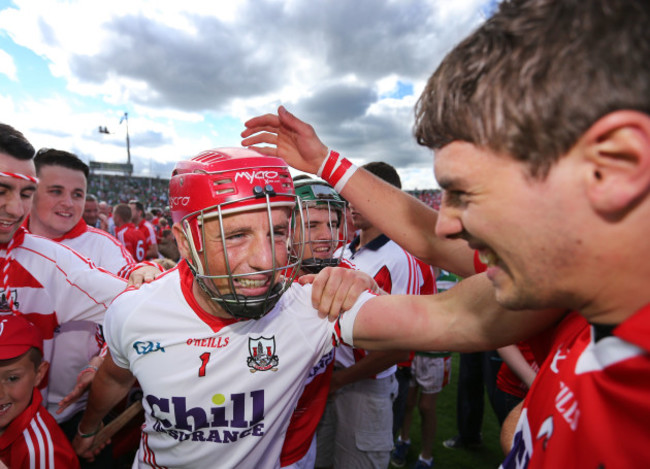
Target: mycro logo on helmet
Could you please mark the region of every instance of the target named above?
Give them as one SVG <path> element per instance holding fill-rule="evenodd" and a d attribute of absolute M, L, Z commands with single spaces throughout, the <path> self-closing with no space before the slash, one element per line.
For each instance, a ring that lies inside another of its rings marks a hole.
<path fill-rule="evenodd" d="M 247 179 L 251 184 L 255 180 L 272 180 L 278 178 L 278 171 L 269 171 L 261 170 L 259 171 L 236 172 L 235 177 L 235 183 L 238 179 L 243 178 Z"/>
<path fill-rule="evenodd" d="M 169 198 L 170 204 L 170 206 L 178 206 L 178 205 L 182 206 L 186 206 L 188 205 L 190 201 L 190 197 L 189 196 L 185 196 L 179 197 L 181 196 L 177 197 L 171 197 Z"/>

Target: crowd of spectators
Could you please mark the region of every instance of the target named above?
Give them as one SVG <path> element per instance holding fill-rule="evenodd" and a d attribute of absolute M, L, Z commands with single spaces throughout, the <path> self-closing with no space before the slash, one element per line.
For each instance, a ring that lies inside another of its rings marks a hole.
<path fill-rule="evenodd" d="M 88 192 L 97 196 L 99 200 L 105 201 L 111 205 L 126 203 L 130 200 L 136 199 L 141 201 L 145 207 L 160 207 L 164 209 L 168 204 L 168 195 L 169 179 L 135 176 L 90 174 Z M 441 189 L 416 189 L 406 191 L 434 209 L 439 209 L 442 193 Z"/>
<path fill-rule="evenodd" d="M 437 210 L 440 208 L 442 193 L 441 189 L 425 189 L 423 190 L 417 189 L 415 190 L 407 190 L 407 192 L 423 202 L 427 205 Z"/>
<path fill-rule="evenodd" d="M 88 193 L 94 194 L 101 201 L 105 201 L 110 205 L 114 205 L 120 203 L 127 203 L 131 200 L 135 199 L 141 201 L 145 207 L 164 207 L 168 205 L 168 195 L 169 179 L 119 175 L 90 174 L 88 184 Z"/>

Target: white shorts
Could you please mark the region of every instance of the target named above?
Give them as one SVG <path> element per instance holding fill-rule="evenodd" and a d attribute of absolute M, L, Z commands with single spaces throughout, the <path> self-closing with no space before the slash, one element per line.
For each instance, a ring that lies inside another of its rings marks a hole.
<path fill-rule="evenodd" d="M 411 387 L 420 386 L 422 393 L 438 393 L 450 382 L 451 374 L 451 355 L 441 356 L 443 354 L 436 354 L 434 356 L 416 353 L 411 366 L 411 370 L 412 374 L 410 384 Z"/>

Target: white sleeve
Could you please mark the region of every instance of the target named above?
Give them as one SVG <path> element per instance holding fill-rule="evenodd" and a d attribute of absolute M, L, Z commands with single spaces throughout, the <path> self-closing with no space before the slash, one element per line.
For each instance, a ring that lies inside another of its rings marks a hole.
<path fill-rule="evenodd" d="M 36 238 L 25 241 L 19 249 L 30 250 L 24 261 L 24 265 L 46 288 L 50 303 L 48 309 L 55 311 L 60 323 L 76 320 L 87 320 L 102 323 L 106 309 L 113 299 L 127 287 L 126 281 L 115 276 L 107 271 L 97 267 L 89 260 L 70 248 L 50 240 Z"/>
<path fill-rule="evenodd" d="M 118 300 L 117 302 L 113 303 L 106 313 L 103 329 L 105 339 L 111 354 L 111 356 L 116 365 L 120 366 L 122 368 L 129 369 L 129 361 L 123 350 L 122 343 L 122 339 L 124 339 L 124 334 L 122 331 L 124 323 L 124 315 L 120 314 L 119 305 L 120 301 Z"/>

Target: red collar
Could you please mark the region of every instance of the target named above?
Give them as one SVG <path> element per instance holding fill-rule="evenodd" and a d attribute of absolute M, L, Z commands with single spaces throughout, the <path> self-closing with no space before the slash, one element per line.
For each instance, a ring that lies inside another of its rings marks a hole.
<path fill-rule="evenodd" d="M 72 239 L 77 237 L 88 231 L 88 226 L 82 217 L 79 222 L 70 230 L 62 236 L 58 238 L 52 239 L 55 241 L 60 242 L 67 239 Z"/>
<path fill-rule="evenodd" d="M 201 320 L 202 320 L 216 332 L 222 328 L 239 321 L 235 318 L 227 319 L 217 317 L 207 312 L 200 306 L 195 297 L 193 291 L 193 287 L 194 277 L 187 263 L 188 262 L 182 259 L 178 266 L 181 285 L 181 290 L 187 302 Z"/>
<path fill-rule="evenodd" d="M 5 427 L 5 431 L 0 437 L 0 450 L 3 450 L 12 445 L 17 438 L 21 437 L 23 432 L 40 407 L 42 402 L 42 397 L 38 389 L 34 387 L 31 402 L 28 407 Z"/>
<path fill-rule="evenodd" d="M 62 236 L 58 238 L 50 238 L 54 240 L 52 241 L 60 242 L 67 239 L 72 239 L 77 237 L 88 231 L 88 226 L 81 217 L 77 224 L 70 230 Z M 29 230 L 29 222 L 31 215 L 28 215 L 22 225 L 25 229 Z"/>
<path fill-rule="evenodd" d="M 12 240 L 14 241 L 14 245 L 12 249 L 16 247 L 21 245 L 23 242 L 25 235 L 27 232 L 26 227 L 25 229 L 23 225 L 22 224 L 14 234 Z M 8 247 L 9 243 L 0 243 L 0 249 L 5 249 L 5 251 Z"/>
<path fill-rule="evenodd" d="M 647 351 L 650 351 L 650 303 L 639 310 L 614 329 L 613 334 L 618 337 L 622 338 L 626 341 L 636 345 Z"/>

